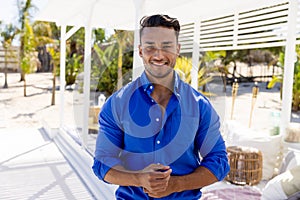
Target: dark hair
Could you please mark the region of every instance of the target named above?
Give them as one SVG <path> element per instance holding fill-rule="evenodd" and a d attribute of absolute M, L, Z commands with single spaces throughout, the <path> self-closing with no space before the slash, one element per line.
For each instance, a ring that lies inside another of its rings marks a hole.
<path fill-rule="evenodd" d="M 176 36 L 177 41 L 178 39 L 179 32 L 180 30 L 180 26 L 179 22 L 176 18 L 172 18 L 167 15 L 166 15 L 156 14 L 158 15 L 144 16 L 140 21 L 140 37 L 141 37 L 143 29 L 146 27 L 165 27 L 174 29 Z"/>

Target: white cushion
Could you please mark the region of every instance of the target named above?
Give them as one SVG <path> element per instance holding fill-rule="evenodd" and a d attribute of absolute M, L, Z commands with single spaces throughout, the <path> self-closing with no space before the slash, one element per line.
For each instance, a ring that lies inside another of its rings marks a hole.
<path fill-rule="evenodd" d="M 262 193 L 262 200 L 274 200 L 285 199 L 289 198 L 293 196 L 296 198 L 300 197 L 298 195 L 300 191 L 300 165 L 299 165 L 275 177 L 267 183 L 267 184 Z"/>
<path fill-rule="evenodd" d="M 294 149 L 289 148 L 282 162 L 282 164 L 279 170 L 279 173 L 282 173 L 288 170 L 293 168 L 298 165 L 300 165 L 300 150 Z"/>
<path fill-rule="evenodd" d="M 269 181 L 263 190 L 262 195 L 262 196 L 261 200 L 278 200 L 287 199 L 287 197 L 282 188 L 281 185 L 280 180 L 281 182 L 281 177 L 278 175 Z"/>
<path fill-rule="evenodd" d="M 226 141 L 226 146 L 245 146 L 252 147 L 256 148 L 262 152 L 263 160 L 263 169 L 262 180 L 270 180 L 273 176 L 275 168 L 278 167 L 278 159 L 277 159 L 280 154 L 281 150 L 281 143 L 282 137 L 278 135 L 276 136 L 271 136 L 267 133 L 254 130 L 242 126 L 238 124 L 234 121 L 228 121 L 225 123 L 225 127 L 224 131 L 225 133 L 224 137 Z"/>

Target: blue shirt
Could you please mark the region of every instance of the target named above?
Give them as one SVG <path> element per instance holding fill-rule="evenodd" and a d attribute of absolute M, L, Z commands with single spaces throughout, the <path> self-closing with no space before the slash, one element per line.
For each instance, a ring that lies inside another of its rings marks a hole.
<path fill-rule="evenodd" d="M 189 85 L 180 80 L 179 76 L 175 73 L 173 93 L 162 116 L 161 108 L 150 95 L 154 89 L 154 85 L 149 82 L 144 72 L 138 79 L 128 84 L 108 98 L 99 115 L 99 133 L 97 138 L 93 170 L 95 174 L 99 179 L 103 180 L 109 169 L 116 165 L 121 165 L 129 170 L 140 170 L 153 163 L 159 163 L 170 166 L 172 170 L 172 176 L 190 174 L 201 165 L 208 169 L 216 176 L 218 180 L 222 180 L 228 172 L 229 168 L 225 144 L 219 130 L 220 126 L 219 118 L 216 112 L 211 105 L 207 98 L 195 90 Z M 143 192 L 142 188 L 138 187 L 126 187 L 120 186 L 116 192 L 116 199 L 153 199 Z M 161 199 L 198 199 L 202 196 L 200 189 L 173 193 Z"/>

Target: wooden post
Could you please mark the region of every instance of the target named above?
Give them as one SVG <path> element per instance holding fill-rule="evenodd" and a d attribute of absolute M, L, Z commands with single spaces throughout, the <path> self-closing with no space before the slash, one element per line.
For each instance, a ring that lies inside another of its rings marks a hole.
<path fill-rule="evenodd" d="M 255 82 L 255 85 L 252 89 L 252 101 L 250 113 L 249 125 L 249 129 L 251 127 L 252 119 L 253 112 L 257 97 L 257 96 L 259 89 L 257 85 L 257 82 Z"/>
<path fill-rule="evenodd" d="M 231 118 L 230 118 L 232 121 L 233 117 L 234 108 L 235 100 L 236 98 L 239 85 L 238 84 L 237 80 L 236 78 L 234 84 L 233 82 L 232 91 L 232 101 L 231 114 Z"/>

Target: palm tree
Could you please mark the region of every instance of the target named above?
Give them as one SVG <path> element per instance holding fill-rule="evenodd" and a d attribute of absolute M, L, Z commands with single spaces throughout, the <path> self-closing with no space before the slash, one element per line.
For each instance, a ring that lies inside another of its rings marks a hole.
<path fill-rule="evenodd" d="M 21 68 L 24 75 L 24 96 L 26 96 L 26 80 L 25 75 L 33 71 L 34 70 L 32 69 L 37 67 L 37 62 L 35 59 L 35 54 L 34 56 L 36 44 L 35 43 L 34 36 L 33 32 L 32 27 L 29 22 L 28 18 L 25 18 L 25 24 L 23 36 L 23 43 L 24 41 L 23 50 L 23 56 L 21 59 Z"/>
<path fill-rule="evenodd" d="M 26 0 L 25 4 L 23 1 L 17 0 L 18 10 L 19 8 L 19 13 L 20 33 L 20 57 L 21 63 L 24 56 L 24 36 L 25 22 L 26 20 L 29 16 L 29 10 L 33 7 L 32 2 L 31 0 Z M 22 69 L 20 67 L 21 75 L 20 81 L 25 81 L 25 74 Z M 24 90 L 25 92 L 25 89 Z"/>
<path fill-rule="evenodd" d="M 55 97 L 56 81 L 56 70 L 59 65 L 60 59 L 60 53 L 56 48 L 55 46 L 49 48 L 49 52 L 52 58 L 51 63 L 53 66 L 52 75 L 53 73 L 53 79 L 52 92 L 51 105 L 55 105 Z"/>
<path fill-rule="evenodd" d="M 33 26 L 32 26 L 35 37 L 35 43 L 44 50 L 43 54 L 41 55 L 41 59 L 43 60 L 42 64 L 43 63 L 49 64 L 49 66 L 52 66 L 53 82 L 52 80 L 52 90 L 51 105 L 55 105 L 55 98 L 56 78 L 56 68 L 59 64 L 59 52 L 56 47 L 56 43 L 59 43 L 54 39 L 52 37 L 52 28 L 50 23 L 48 22 L 44 22 L 38 21 L 33 23 Z M 46 49 L 46 45 L 51 43 L 51 48 L 49 48 L 49 53 Z"/>
<path fill-rule="evenodd" d="M 123 85 L 122 64 L 123 66 L 123 54 L 125 49 L 128 44 L 133 44 L 133 32 L 131 32 L 123 30 L 115 30 L 115 34 L 114 36 L 116 39 L 118 46 L 118 74 L 117 87 L 118 91 Z"/>
<path fill-rule="evenodd" d="M 5 25 L 4 29 L 5 30 L 1 32 L 1 35 L 3 39 L 2 44 L 4 48 L 5 54 L 5 65 L 4 69 L 5 77 L 5 82 L 3 88 L 8 88 L 7 79 L 7 58 L 12 56 L 7 55 L 9 54 L 7 53 L 10 52 L 10 47 L 11 49 L 12 42 L 16 34 L 16 27 L 11 24 L 7 24 L 9 25 Z"/>

